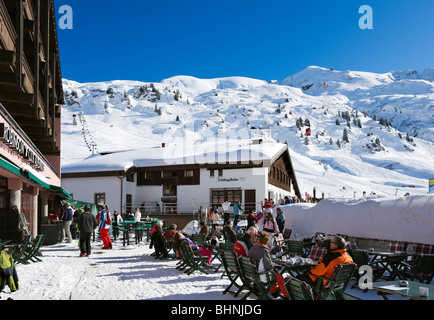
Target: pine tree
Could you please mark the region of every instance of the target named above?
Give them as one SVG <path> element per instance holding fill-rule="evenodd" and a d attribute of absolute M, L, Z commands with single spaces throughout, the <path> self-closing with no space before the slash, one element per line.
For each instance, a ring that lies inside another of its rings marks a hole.
<path fill-rule="evenodd" d="M 179 101 L 181 99 L 181 95 L 179 91 L 180 90 L 176 90 L 174 99 L 177 101 Z"/>
<path fill-rule="evenodd" d="M 343 132 L 343 141 L 348 143 L 349 141 L 348 137 L 348 133 L 346 129 L 346 127 Z"/>

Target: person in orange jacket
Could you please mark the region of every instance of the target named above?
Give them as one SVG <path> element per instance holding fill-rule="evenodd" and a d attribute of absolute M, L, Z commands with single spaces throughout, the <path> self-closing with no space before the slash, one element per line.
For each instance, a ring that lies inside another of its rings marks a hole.
<path fill-rule="evenodd" d="M 307 273 L 296 276 L 301 280 L 307 283 L 312 286 L 316 284 L 319 276 L 323 276 L 330 279 L 333 274 L 334 268 L 339 265 L 353 262 L 353 260 L 346 250 L 347 242 L 343 238 L 339 236 L 335 236 L 330 243 L 330 247 L 326 254 L 321 258 L 316 266 Z M 327 280 L 323 280 L 323 285 L 327 284 Z"/>

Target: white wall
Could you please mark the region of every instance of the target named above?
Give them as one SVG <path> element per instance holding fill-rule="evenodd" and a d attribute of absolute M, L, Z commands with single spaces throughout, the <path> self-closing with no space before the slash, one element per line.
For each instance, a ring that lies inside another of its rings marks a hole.
<path fill-rule="evenodd" d="M 74 200 L 82 201 L 92 203 L 94 203 L 95 193 L 106 193 L 106 202 L 112 212 L 115 210 L 119 211 L 120 207 L 121 180 L 117 177 L 93 177 L 91 178 L 62 178 L 62 188 L 73 194 Z"/>

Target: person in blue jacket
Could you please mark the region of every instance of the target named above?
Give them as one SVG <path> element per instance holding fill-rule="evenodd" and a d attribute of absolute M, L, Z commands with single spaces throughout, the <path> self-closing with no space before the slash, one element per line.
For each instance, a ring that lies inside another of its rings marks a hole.
<path fill-rule="evenodd" d="M 63 213 L 64 228 L 64 232 L 63 234 L 65 238 L 65 232 L 68 239 L 68 241 L 70 244 L 72 240 L 70 228 L 71 226 L 74 212 L 72 210 L 71 206 L 67 203 L 64 204 Z"/>
<path fill-rule="evenodd" d="M 236 227 L 237 227 L 239 219 L 240 214 L 239 209 L 240 211 L 240 205 L 238 200 L 236 201 L 235 202 L 233 208 L 234 219 L 233 226 Z"/>
<path fill-rule="evenodd" d="M 284 233 L 283 232 L 285 225 L 285 215 L 281 209 L 279 208 L 277 208 L 276 211 L 277 214 L 276 221 L 277 222 L 280 233 Z"/>

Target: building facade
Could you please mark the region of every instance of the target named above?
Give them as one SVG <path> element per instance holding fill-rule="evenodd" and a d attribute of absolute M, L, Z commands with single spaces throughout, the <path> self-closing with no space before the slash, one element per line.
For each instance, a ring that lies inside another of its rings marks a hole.
<path fill-rule="evenodd" d="M 59 200 L 70 196 L 61 187 L 61 106 L 64 102 L 62 85 L 55 13 L 53 0 L 0 0 L 0 239 L 12 238 L 19 239 L 22 234 L 17 215 L 10 209 L 15 206 L 25 217 L 33 234 L 38 234 L 38 229 L 49 213 L 59 213 Z"/>
<path fill-rule="evenodd" d="M 301 198 L 297 181 L 293 168 L 287 144 L 271 144 L 257 145 L 248 143 L 241 147 L 235 144 L 231 150 L 225 150 L 223 157 L 216 156 L 224 161 L 203 161 L 199 157 L 191 156 L 180 157 L 183 147 L 176 147 L 171 151 L 165 152 L 164 148 L 144 149 L 92 157 L 75 164 L 62 167 L 62 186 L 73 194 L 74 199 L 95 203 L 107 203 L 112 210 L 117 210 L 123 214 L 133 212 L 135 207 L 141 208 L 142 214 L 190 214 L 202 206 L 206 208 L 215 207 L 219 208 L 224 201 L 233 203 L 238 200 L 244 210 L 257 210 L 261 208 L 261 202 L 266 198 L 277 202 L 287 195 Z M 228 151 L 239 155 L 234 159 L 224 158 Z M 178 155 L 175 160 L 169 155 Z M 208 150 L 214 154 L 219 151 Z"/>

